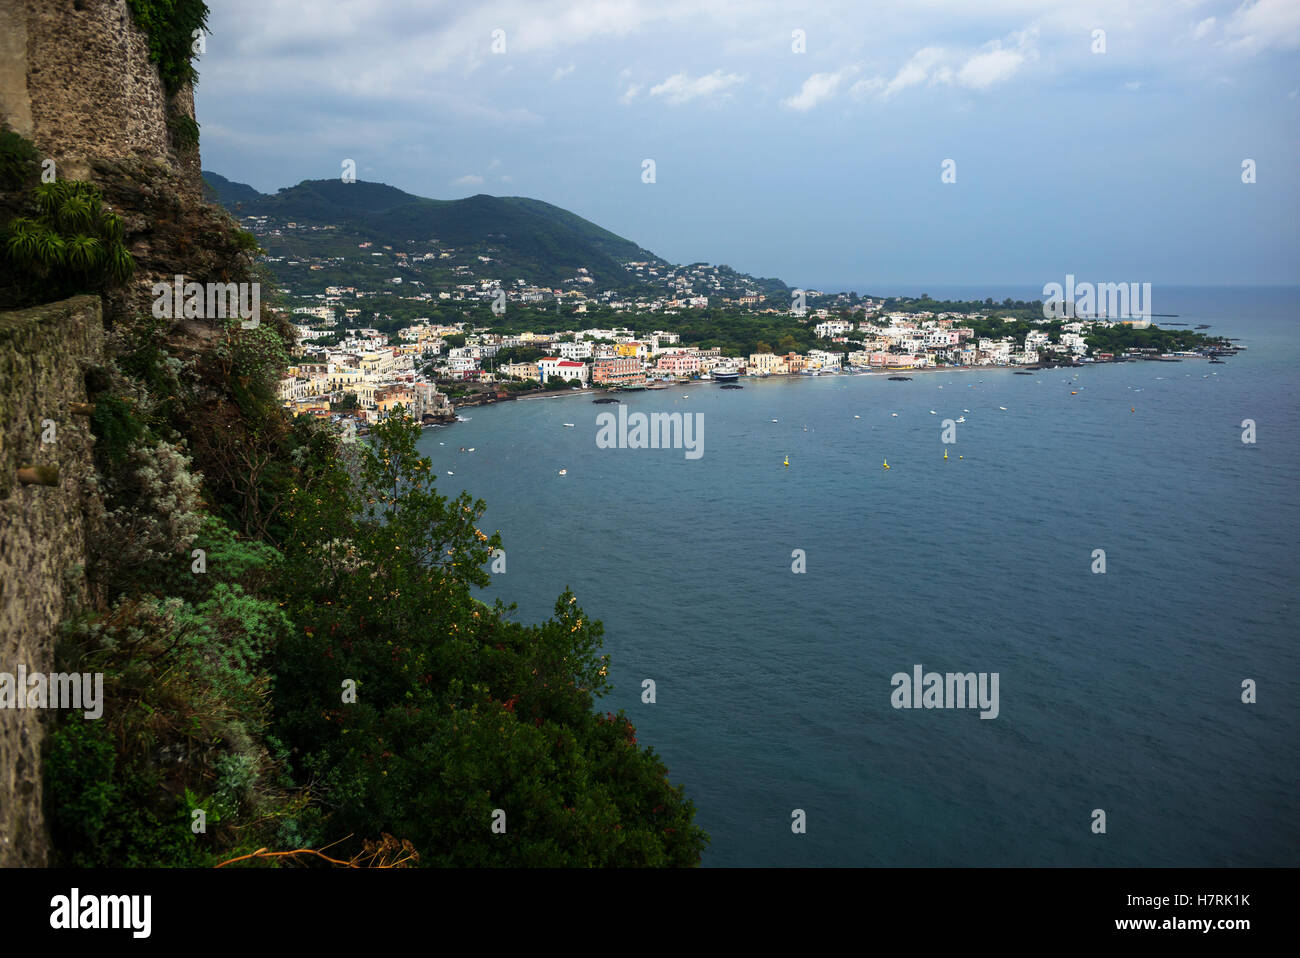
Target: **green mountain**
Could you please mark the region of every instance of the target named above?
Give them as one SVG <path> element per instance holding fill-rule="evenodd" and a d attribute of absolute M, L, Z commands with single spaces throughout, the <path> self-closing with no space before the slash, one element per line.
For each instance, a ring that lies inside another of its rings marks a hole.
<path fill-rule="evenodd" d="M 453 262 L 474 264 L 474 275 L 491 275 L 507 283 L 517 278 L 555 287 L 584 267 L 600 288 L 623 288 L 636 282 L 621 265 L 628 261 L 665 262 L 636 244 L 554 205 L 524 197 L 498 197 L 481 194 L 458 200 L 431 200 L 383 184 L 363 182 L 345 183 L 338 179 L 306 181 L 267 195 L 213 173 L 203 173 L 210 196 L 238 217 L 268 216 L 268 233 L 280 227 L 280 237 L 258 232 L 269 253 L 299 257 L 342 255 L 347 251 L 354 258 L 360 241 L 392 246 L 399 251 L 454 250 Z M 312 231 L 303 227 L 334 227 L 328 231 Z M 491 265 L 483 265 L 478 256 L 489 256 Z"/>

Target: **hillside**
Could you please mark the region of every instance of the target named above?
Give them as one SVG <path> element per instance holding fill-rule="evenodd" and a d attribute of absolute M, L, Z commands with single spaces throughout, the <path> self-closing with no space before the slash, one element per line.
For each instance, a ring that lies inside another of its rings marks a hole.
<path fill-rule="evenodd" d="M 268 195 L 210 172 L 203 173 L 210 194 L 237 217 L 268 217 L 263 243 L 272 255 L 329 255 L 356 248 L 362 241 L 377 244 L 435 246 L 459 262 L 482 263 L 477 257 L 488 256 L 495 278 L 508 282 L 517 278 L 554 287 L 583 269 L 603 288 L 629 286 L 624 261 L 664 262 L 649 251 L 566 210 L 538 200 L 520 197 L 498 197 L 482 194 L 458 200 L 437 200 L 422 198 L 383 184 L 365 182 L 345 183 L 340 180 L 310 180 Z M 326 237 L 302 227 L 334 227 Z M 287 223 L 296 223 L 298 229 L 289 234 Z"/>
<path fill-rule="evenodd" d="M 785 301 L 789 288 L 778 279 L 753 277 L 724 266 L 675 266 L 639 245 L 557 206 L 533 198 L 480 195 L 449 201 L 422 198 L 384 184 L 312 179 L 269 195 L 211 172 L 204 172 L 204 193 L 212 201 L 220 203 L 254 233 L 267 251 L 275 277 L 296 295 L 313 296 L 327 286 L 351 286 L 371 292 L 392 292 L 398 274 L 406 285 L 442 291 L 487 280 L 506 288 L 523 284 L 595 294 L 610 290 L 646 297 L 709 296 L 713 302 L 754 292 Z M 642 265 L 638 270 L 625 267 L 631 261 Z"/>

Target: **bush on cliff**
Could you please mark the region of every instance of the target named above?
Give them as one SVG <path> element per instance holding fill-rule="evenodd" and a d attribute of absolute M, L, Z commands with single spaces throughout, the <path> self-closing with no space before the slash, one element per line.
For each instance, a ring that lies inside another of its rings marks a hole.
<path fill-rule="evenodd" d="M 587 618 L 570 592 L 559 597 L 551 620 L 534 627 L 508 620 L 509 608 L 477 602 L 470 590 L 487 582 L 485 566 L 500 540 L 477 529 L 484 503 L 438 495 L 430 461 L 415 450 L 420 428 L 408 419 L 391 418 L 377 425 L 350 465 L 333 456 L 314 461 L 291 501 L 285 556 L 292 633 L 278 646 L 275 659 L 278 725 L 300 780 L 315 779 L 329 808 L 329 836 L 391 833 L 413 841 L 425 865 L 695 865 L 707 839 L 693 821 L 693 805 L 667 781 L 667 770 L 651 749 L 641 749 L 625 716 L 597 716 L 593 702 L 607 691 L 600 623 Z M 505 833 L 492 831 L 495 809 L 505 811 Z"/>

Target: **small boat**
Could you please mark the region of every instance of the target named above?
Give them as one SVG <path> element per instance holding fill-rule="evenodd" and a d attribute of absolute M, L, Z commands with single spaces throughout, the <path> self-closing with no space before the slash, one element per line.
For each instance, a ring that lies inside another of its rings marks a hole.
<path fill-rule="evenodd" d="M 931 410 L 928 412 L 932 415 L 933 415 L 937 414 L 935 410 Z"/>
<path fill-rule="evenodd" d="M 893 413 L 892 415 L 891 413 L 891 417 L 898 417 L 898 415 L 897 413 Z"/>
<path fill-rule="evenodd" d="M 855 419 L 859 419 L 861 418 L 860 415 L 855 414 L 853 418 Z"/>
<path fill-rule="evenodd" d="M 998 408 L 1001 410 L 1006 411 L 1007 409 L 1007 407 L 999 406 Z"/>
<path fill-rule="evenodd" d="M 567 475 L 567 469 L 562 469 L 558 471 L 558 475 L 563 476 Z"/>
<path fill-rule="evenodd" d="M 454 472 L 450 471 L 448 471 L 447 474 L 449 476 L 454 476 L 455 474 Z"/>
<path fill-rule="evenodd" d="M 772 419 L 771 421 L 772 423 L 776 423 L 779 421 L 776 419 Z"/>
<path fill-rule="evenodd" d="M 570 428 L 574 428 L 576 424 L 570 423 L 563 423 L 562 426 Z"/>
<path fill-rule="evenodd" d="M 474 452 L 476 447 L 469 447 L 468 452 L 472 453 L 473 452 Z"/>
<path fill-rule="evenodd" d="M 963 409 L 963 413 L 970 412 L 970 410 L 968 409 Z"/>
<path fill-rule="evenodd" d="M 1072 390 L 1070 394 L 1073 395 L 1077 395 L 1078 393 L 1078 391 L 1076 390 Z"/>
<path fill-rule="evenodd" d="M 965 416 L 961 416 L 954 421 L 957 423 L 963 423 L 967 420 Z"/>

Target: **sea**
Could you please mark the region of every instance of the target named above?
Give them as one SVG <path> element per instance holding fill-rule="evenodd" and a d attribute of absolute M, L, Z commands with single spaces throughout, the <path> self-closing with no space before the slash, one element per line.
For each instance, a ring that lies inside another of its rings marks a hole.
<path fill-rule="evenodd" d="M 699 414 L 703 454 L 689 459 L 682 449 L 600 448 L 596 416 L 619 407 L 593 404 L 593 392 L 464 410 L 467 421 L 423 433 L 442 492 L 485 499 L 484 528 L 502 532 L 507 565 L 481 597 L 515 603 L 518 621 L 543 621 L 566 586 L 604 627 L 613 691 L 597 703 L 601 711 L 624 709 L 692 802 L 710 839 L 704 866 L 1300 866 L 1300 637 L 1295 608 L 1300 590 L 1300 389 L 1300 287 L 1157 287 L 1154 310 L 1248 347 L 1228 361 L 1135 362 L 1015 375 L 1011 368 L 887 375 L 742 379 L 742 391 L 701 382 L 620 396 L 630 412 Z M 998 708 L 897 708 L 895 676 L 929 672 L 998 675 Z M 931 288 L 930 296 L 1042 298 L 1035 288 Z"/>

